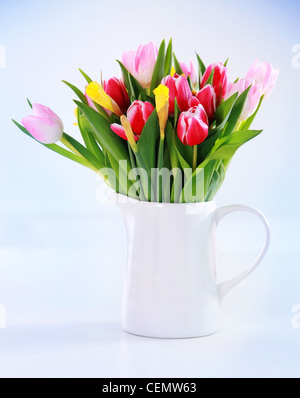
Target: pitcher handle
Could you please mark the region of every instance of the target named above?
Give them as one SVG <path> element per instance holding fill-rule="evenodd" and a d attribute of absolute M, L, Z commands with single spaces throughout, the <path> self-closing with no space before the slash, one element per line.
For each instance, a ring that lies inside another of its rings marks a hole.
<path fill-rule="evenodd" d="M 218 208 L 215 212 L 215 222 L 217 226 L 219 223 L 227 214 L 238 211 L 244 211 L 250 213 L 254 215 L 260 219 L 264 226 L 265 232 L 265 242 L 263 247 L 260 253 L 256 259 L 250 267 L 245 271 L 241 274 L 236 277 L 226 281 L 218 284 L 218 292 L 219 300 L 222 301 L 223 299 L 230 290 L 250 274 L 260 263 L 264 257 L 268 249 L 270 241 L 270 231 L 268 222 L 265 216 L 258 210 L 252 207 L 247 206 L 243 205 L 231 205 Z"/>

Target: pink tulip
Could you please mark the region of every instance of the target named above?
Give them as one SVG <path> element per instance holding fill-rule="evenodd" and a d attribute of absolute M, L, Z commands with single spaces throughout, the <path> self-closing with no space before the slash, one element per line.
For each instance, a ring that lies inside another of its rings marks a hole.
<path fill-rule="evenodd" d="M 143 88 L 150 88 L 151 84 L 152 77 L 156 62 L 158 53 L 158 49 L 155 43 L 151 42 L 145 45 L 140 45 L 136 51 L 125 52 L 122 57 L 122 62 L 126 68 L 137 80 Z"/>
<path fill-rule="evenodd" d="M 228 73 L 227 68 L 221 63 L 217 63 L 219 64 L 211 64 L 206 70 L 203 76 L 201 83 L 201 89 L 205 86 L 207 81 L 208 81 L 209 77 L 213 70 L 214 68 L 214 72 L 212 85 L 214 88 L 217 100 L 217 107 L 221 102 L 222 100 L 225 96 L 227 91 L 228 77 Z"/>
<path fill-rule="evenodd" d="M 255 84 L 261 84 L 261 93 L 265 95 L 265 97 L 269 95 L 274 87 L 278 77 L 279 71 L 274 69 L 273 68 L 270 63 L 266 62 L 259 63 L 257 59 L 252 65 L 246 75 L 246 79 L 250 79 L 254 80 Z"/>
<path fill-rule="evenodd" d="M 198 105 L 181 114 L 179 118 L 177 129 L 177 133 L 179 138 L 183 144 L 191 146 L 198 145 L 206 139 L 208 135 L 208 119 L 204 108 L 202 105 Z"/>
<path fill-rule="evenodd" d="M 177 103 L 179 108 L 181 112 L 186 111 L 190 108 L 189 104 L 189 100 L 192 96 L 192 93 L 186 77 L 180 76 L 175 73 L 173 77 L 171 76 L 164 77 L 161 83 L 162 84 L 169 88 L 169 114 L 174 116 L 174 106 L 175 98 L 177 99 Z"/>
<path fill-rule="evenodd" d="M 135 100 L 129 108 L 127 112 L 127 119 L 129 120 L 136 142 L 139 139 L 143 129 L 147 121 L 154 109 L 153 105 L 148 102 L 143 102 L 139 100 Z M 111 130 L 122 138 L 128 140 L 124 129 L 120 124 L 115 123 L 111 125 Z"/>
<path fill-rule="evenodd" d="M 195 87 L 198 81 L 198 77 L 197 74 L 196 69 L 192 61 L 191 60 L 189 65 L 185 64 L 187 63 L 180 62 L 180 66 L 185 77 L 187 77 L 189 76 L 193 85 Z"/>
<path fill-rule="evenodd" d="M 22 120 L 22 124 L 35 139 L 40 142 L 44 144 L 52 144 L 58 141 L 62 138 L 64 129 L 63 124 L 60 118 L 50 109 L 42 105 L 38 104 L 33 104 L 32 111 L 33 111 L 33 115 L 27 117 Z"/>
<path fill-rule="evenodd" d="M 214 89 L 211 85 L 206 85 L 204 88 L 199 91 L 195 97 L 191 97 L 189 101 L 189 106 L 192 107 L 196 106 L 200 104 L 204 107 L 210 123 L 212 123 L 216 109 L 216 95 Z"/>
<path fill-rule="evenodd" d="M 241 115 L 239 121 L 245 120 L 252 115 L 255 111 L 259 103 L 262 94 L 261 89 L 261 85 L 256 85 L 254 80 L 247 78 L 249 79 L 242 79 L 238 80 L 238 82 L 234 84 L 230 83 L 228 85 L 228 90 L 226 94 L 225 99 L 229 98 L 234 94 L 238 92 L 240 96 L 250 85 L 252 85 L 250 89 Z"/>

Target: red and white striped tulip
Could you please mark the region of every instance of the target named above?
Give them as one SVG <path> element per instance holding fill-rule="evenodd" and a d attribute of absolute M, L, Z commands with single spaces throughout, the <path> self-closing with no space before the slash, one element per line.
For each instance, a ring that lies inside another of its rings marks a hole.
<path fill-rule="evenodd" d="M 177 132 L 179 138 L 184 145 L 194 146 L 200 144 L 207 138 L 208 134 L 208 120 L 207 115 L 203 106 L 202 105 L 198 105 L 181 114 L 178 121 Z"/>
<path fill-rule="evenodd" d="M 139 100 L 135 100 L 129 108 L 127 112 L 127 118 L 130 123 L 132 130 L 134 134 L 134 138 L 137 142 L 147 121 L 152 112 L 153 112 L 154 108 L 152 104 L 148 102 L 143 102 Z M 122 125 L 115 123 L 111 125 L 112 131 L 122 138 L 128 140 L 126 133 Z"/>

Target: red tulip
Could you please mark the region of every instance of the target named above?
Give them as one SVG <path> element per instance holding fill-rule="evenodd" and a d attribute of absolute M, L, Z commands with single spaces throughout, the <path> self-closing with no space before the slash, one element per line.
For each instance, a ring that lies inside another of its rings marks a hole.
<path fill-rule="evenodd" d="M 201 89 L 195 97 L 191 97 L 189 101 L 189 106 L 192 107 L 196 106 L 200 104 L 204 107 L 210 123 L 212 123 L 216 109 L 216 95 L 214 89 L 211 85 L 207 85 L 202 89 Z"/>
<path fill-rule="evenodd" d="M 214 88 L 217 100 L 217 107 L 221 102 L 224 97 L 225 97 L 227 90 L 228 79 L 228 75 L 227 68 L 221 63 L 217 63 L 219 64 L 211 64 L 206 70 L 203 76 L 201 83 L 201 89 L 205 86 L 213 69 L 214 69 L 213 81 L 212 85 Z"/>
<path fill-rule="evenodd" d="M 151 114 L 153 112 L 154 108 L 152 104 L 148 102 L 143 102 L 139 100 L 135 100 L 129 108 L 127 112 L 127 119 L 129 120 L 134 136 L 135 140 L 138 141 L 146 122 Z M 120 124 L 115 123 L 111 125 L 111 129 L 118 135 L 122 138 L 128 140 L 124 129 Z"/>
<path fill-rule="evenodd" d="M 187 80 L 184 76 L 180 76 L 175 73 L 174 76 L 168 76 L 162 79 L 162 84 L 169 88 L 169 114 L 174 116 L 174 102 L 176 97 L 177 103 L 179 108 L 181 112 L 186 111 L 190 108 L 189 105 L 189 99 L 193 96 Z"/>
<path fill-rule="evenodd" d="M 177 133 L 179 138 L 183 144 L 191 146 L 198 145 L 206 139 L 208 135 L 208 120 L 207 115 L 203 106 L 202 105 L 198 105 L 181 114 L 179 118 L 177 129 Z"/>
<path fill-rule="evenodd" d="M 117 104 L 122 112 L 125 114 L 130 105 L 130 102 L 128 94 L 125 86 L 122 81 L 115 77 L 103 82 L 103 88 L 106 94 L 114 100 Z"/>

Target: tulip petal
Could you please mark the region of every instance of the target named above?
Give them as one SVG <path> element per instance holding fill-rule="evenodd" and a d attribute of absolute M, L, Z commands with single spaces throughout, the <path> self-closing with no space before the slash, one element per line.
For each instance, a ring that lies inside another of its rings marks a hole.
<path fill-rule="evenodd" d="M 44 144 L 50 144 L 54 143 L 58 141 L 62 138 L 63 134 L 63 129 L 61 128 L 61 124 L 57 122 L 57 120 L 49 117 L 29 116 L 22 120 L 22 124 L 35 139 Z"/>
<path fill-rule="evenodd" d="M 200 102 L 197 98 L 197 97 L 192 96 L 189 100 L 189 107 L 191 108 L 199 105 L 200 103 Z"/>
<path fill-rule="evenodd" d="M 160 131 L 163 137 L 166 124 L 168 119 L 169 103 L 169 89 L 168 87 L 161 84 L 152 92 L 156 95 L 155 96 L 156 108 L 159 121 Z"/>
<path fill-rule="evenodd" d="M 123 53 L 122 58 L 123 59 L 121 59 L 124 66 L 125 66 L 129 73 L 136 77 L 134 62 L 135 61 L 136 51 L 131 51 Z"/>
<path fill-rule="evenodd" d="M 126 140 L 128 140 L 126 135 L 125 132 L 124 128 L 120 125 L 116 123 L 112 124 L 111 123 L 111 127 L 110 125 L 112 131 L 116 134 L 122 138 Z"/>
<path fill-rule="evenodd" d="M 98 83 L 97 82 L 93 82 L 88 85 L 88 86 L 86 90 L 86 94 L 95 102 L 104 108 L 114 113 L 119 116 L 123 115 L 119 107 L 115 101 L 105 92 L 103 87 Z"/>
<path fill-rule="evenodd" d="M 140 135 L 142 132 L 143 128 L 145 124 L 141 107 L 141 105 L 139 101 L 134 101 L 132 105 L 130 107 L 127 112 L 127 117 L 131 125 L 133 131 L 136 135 Z"/>
<path fill-rule="evenodd" d="M 57 122 L 61 127 L 62 131 L 64 128 L 63 123 L 56 113 L 55 113 L 49 108 L 43 105 L 35 103 L 35 104 L 32 105 L 33 114 L 36 116 L 41 117 L 51 118 L 57 121 Z"/>
<path fill-rule="evenodd" d="M 208 134 L 208 125 L 201 120 L 202 119 L 197 119 L 193 117 L 188 120 L 188 126 L 186 134 L 186 141 L 189 146 L 199 145 L 201 143 L 207 138 Z"/>
<path fill-rule="evenodd" d="M 136 54 L 135 63 L 135 70 L 139 81 L 141 85 L 145 88 L 150 87 L 154 69 L 158 53 L 157 45 L 153 42 L 147 43 L 149 44 L 139 46 Z"/>

